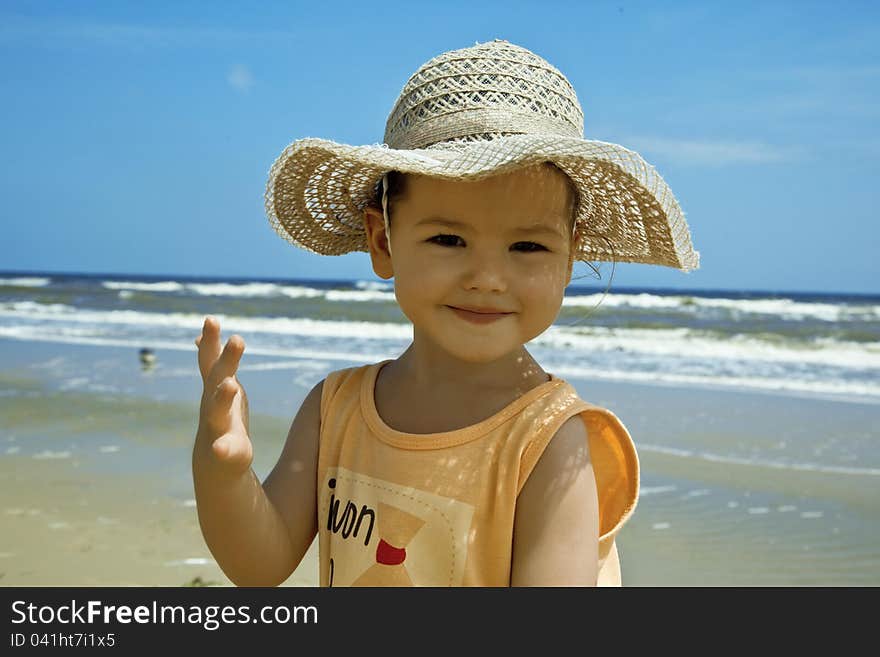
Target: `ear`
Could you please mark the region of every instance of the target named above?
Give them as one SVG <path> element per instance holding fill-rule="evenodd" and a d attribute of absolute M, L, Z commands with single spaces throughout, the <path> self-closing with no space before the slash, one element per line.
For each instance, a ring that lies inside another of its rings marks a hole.
<path fill-rule="evenodd" d="M 384 218 L 382 210 L 369 206 L 364 209 L 363 221 L 373 270 L 381 279 L 389 279 L 394 276 L 391 257 L 385 232 Z"/>

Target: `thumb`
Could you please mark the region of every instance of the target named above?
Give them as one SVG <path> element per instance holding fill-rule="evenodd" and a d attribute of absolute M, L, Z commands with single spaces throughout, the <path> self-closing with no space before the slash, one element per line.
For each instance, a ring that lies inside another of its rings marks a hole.
<path fill-rule="evenodd" d="M 248 468 L 252 461 L 252 448 L 249 440 L 245 436 L 228 433 L 215 440 L 212 446 L 212 450 L 217 459 L 236 469 L 244 470 Z"/>

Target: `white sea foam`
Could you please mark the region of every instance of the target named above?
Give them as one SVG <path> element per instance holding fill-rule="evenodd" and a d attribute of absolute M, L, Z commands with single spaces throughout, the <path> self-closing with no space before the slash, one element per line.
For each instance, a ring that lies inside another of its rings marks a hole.
<path fill-rule="evenodd" d="M 81 337 L 49 332 L 45 328 L 21 327 L 0 327 L 0 337 L 29 341 L 109 347 L 140 347 L 144 340 Z M 312 360 L 317 358 L 338 361 L 366 364 L 392 357 L 391 353 L 375 352 L 333 351 L 325 350 L 257 347 L 247 346 L 247 353 L 257 356 L 266 356 Z M 195 347 L 191 341 L 150 340 L 150 345 L 157 350 L 195 351 Z M 285 367 L 278 365 L 267 369 L 285 369 Z M 286 368 L 293 369 L 291 364 Z"/>
<path fill-rule="evenodd" d="M 700 388 L 713 387 L 721 387 L 739 389 L 750 389 L 770 392 L 803 394 L 821 397 L 825 396 L 842 401 L 870 403 L 880 403 L 880 384 L 872 383 L 862 383 L 834 380 L 803 380 L 792 377 L 784 379 L 717 375 L 687 375 L 664 372 L 652 372 L 565 366 L 557 366 L 549 368 L 556 374 L 564 377 L 606 380 L 657 385 L 680 386 Z"/>
<path fill-rule="evenodd" d="M 822 396 L 880 403 L 880 343 L 860 343 L 826 339 L 809 342 L 793 340 L 777 342 L 753 336 L 724 336 L 683 328 L 673 329 L 577 328 L 552 326 L 529 345 L 548 350 L 541 358 L 549 370 L 560 376 L 682 386 L 720 386 Z M 205 315 L 193 313 L 154 313 L 131 310 L 81 310 L 68 305 L 20 301 L 0 304 L 0 336 L 18 339 L 141 348 L 146 342 L 155 349 L 194 350 L 192 339 L 200 332 Z M 307 318 L 217 316 L 225 335 L 239 333 L 246 338 L 248 353 L 297 359 L 302 358 L 368 362 L 368 358 L 382 359 L 412 339 L 412 326 L 408 323 L 316 320 Z M 275 347 L 279 338 L 288 342 L 313 341 L 307 346 Z M 372 340 L 376 349 L 363 348 Z"/>
<path fill-rule="evenodd" d="M 0 278 L 0 287 L 4 286 L 23 287 L 44 287 L 50 284 L 50 279 L 42 277 L 13 277 L 11 278 Z"/>
<path fill-rule="evenodd" d="M 720 309 L 730 312 L 735 319 L 745 315 L 761 315 L 774 316 L 788 320 L 816 319 L 826 321 L 866 320 L 880 318 L 880 306 L 871 304 L 838 304 L 798 301 L 786 298 L 744 299 L 711 298 L 682 295 L 672 295 L 664 296 L 647 293 L 633 294 L 609 294 L 595 293 L 584 295 L 568 296 L 564 298 L 563 305 L 573 307 L 624 308 L 670 310 L 698 314 L 704 309 Z"/>
<path fill-rule="evenodd" d="M 356 290 L 323 289 L 302 285 L 289 285 L 267 282 L 228 283 L 223 282 L 209 283 L 182 283 L 170 281 L 152 283 L 125 281 L 106 281 L 102 283 L 105 288 L 119 290 L 123 292 L 142 291 L 157 293 L 179 292 L 183 291 L 202 296 L 217 296 L 247 298 L 287 297 L 292 299 L 309 298 L 321 298 L 333 302 L 374 302 L 395 301 L 393 289 L 384 284 L 372 284 L 368 282 L 360 282 Z"/>
<path fill-rule="evenodd" d="M 328 301 L 341 302 L 350 302 L 348 301 L 361 302 L 379 301 L 386 302 L 395 302 L 396 298 L 393 292 L 378 290 L 330 290 L 326 292 L 325 297 Z"/>
<path fill-rule="evenodd" d="M 677 487 L 673 485 L 665 485 L 663 486 L 644 486 L 640 487 L 639 492 L 641 497 L 670 492 L 677 490 Z"/>
<path fill-rule="evenodd" d="M 304 369 L 322 371 L 328 370 L 331 366 L 329 363 L 322 361 L 313 361 L 302 359 L 297 360 L 275 361 L 242 365 L 239 368 L 240 371 L 261 371 L 284 370 L 302 370 Z"/>
<path fill-rule="evenodd" d="M 184 286 L 188 290 L 204 296 L 225 296 L 248 297 L 259 297 L 276 296 L 279 292 L 279 286 L 271 283 L 254 283 L 242 284 L 220 283 L 191 283 Z"/>
<path fill-rule="evenodd" d="M 40 452 L 33 455 L 33 458 L 39 460 L 50 460 L 65 459 L 70 458 L 72 452 L 68 451 L 58 451 L 44 450 Z"/>
<path fill-rule="evenodd" d="M 684 458 L 690 458 L 719 463 L 785 470 L 859 476 L 880 476 L 880 468 L 838 466 L 808 463 L 788 463 L 765 460 L 719 455 L 710 453 L 659 445 L 639 443 L 639 451 L 659 453 Z"/>
<path fill-rule="evenodd" d="M 412 328 L 410 324 L 355 321 L 339 321 L 266 317 L 246 317 L 215 314 L 224 332 L 235 332 L 244 334 L 267 333 L 286 335 L 340 337 L 356 337 L 362 339 L 407 339 L 412 337 Z M 41 304 L 29 301 L 0 304 L 0 317 L 15 317 L 45 320 L 58 320 L 98 326 L 114 325 L 147 326 L 192 329 L 198 334 L 204 322 L 204 315 L 189 313 L 154 313 L 126 310 L 101 311 L 93 310 L 82 310 L 62 304 Z"/>
<path fill-rule="evenodd" d="M 719 336 L 685 328 L 669 329 L 636 329 L 600 327 L 578 328 L 552 326 L 530 343 L 567 351 L 573 348 L 595 353 L 600 351 L 669 357 L 687 357 L 711 362 L 719 359 L 819 365 L 836 367 L 880 370 L 880 343 L 861 343 L 824 338 L 810 343 L 792 341 L 778 343 L 747 335 Z M 261 317 L 248 317 L 216 315 L 224 331 L 238 332 L 243 334 L 272 333 L 283 335 L 318 336 L 367 339 L 411 339 L 412 329 L 410 324 Z M 97 326 L 117 325 L 175 327 L 199 331 L 204 321 L 204 315 L 191 313 L 155 313 L 127 310 L 99 311 L 78 309 L 64 304 L 42 304 L 30 301 L 0 304 L 0 317 L 17 317 L 25 319 L 60 320 Z"/>
<path fill-rule="evenodd" d="M 183 290 L 184 286 L 180 283 L 175 281 L 166 281 L 150 283 L 146 282 L 128 281 L 102 281 L 102 286 L 107 289 L 118 290 L 128 290 L 152 292 L 175 292 Z"/>
<path fill-rule="evenodd" d="M 567 327 L 552 326 L 532 342 L 549 347 L 568 350 L 572 347 L 588 351 L 625 352 L 678 357 L 684 355 L 695 359 L 758 360 L 762 362 L 807 363 L 840 367 L 873 368 L 880 370 L 880 343 L 860 343 L 827 339 L 810 343 L 798 342 L 775 343 L 746 335 L 719 336 L 687 328 L 665 329 L 639 329 L 596 327 L 574 329 Z"/>
<path fill-rule="evenodd" d="M 734 314 L 734 318 L 742 314 L 753 314 L 777 316 L 787 320 L 815 319 L 832 322 L 853 319 L 862 320 L 880 317 L 880 305 L 835 304 L 816 302 L 805 302 L 788 299 L 750 299 L 746 300 L 702 298 L 692 297 L 691 301 L 696 307 L 707 308 L 721 308 L 729 310 Z"/>
<path fill-rule="evenodd" d="M 830 303 L 819 301 L 801 301 L 784 297 L 743 299 L 699 297 L 686 294 L 659 295 L 646 292 L 637 294 L 596 292 L 566 296 L 563 300 L 563 306 L 574 307 L 632 309 L 682 312 L 697 315 L 710 311 L 725 311 L 734 319 L 749 315 L 760 315 L 795 321 L 810 319 L 832 322 L 857 321 L 880 319 L 880 305 L 869 303 Z M 156 293 L 185 291 L 205 296 L 256 297 L 285 296 L 289 298 L 308 298 L 321 297 L 330 302 L 353 302 L 394 301 L 393 283 L 382 281 L 356 281 L 354 290 L 316 288 L 304 283 L 276 283 L 256 281 L 236 283 L 217 282 L 211 283 L 194 283 L 169 280 L 160 282 L 124 281 L 105 281 L 101 284 L 109 289 L 146 291 Z M 33 285 L 48 285 L 49 278 L 18 278 L 0 279 L 0 284 Z M 34 281 L 34 283 L 23 282 L 5 283 L 7 281 Z"/>
<path fill-rule="evenodd" d="M 270 297 L 281 296 L 293 299 L 306 298 L 322 298 L 327 301 L 336 302 L 358 302 L 395 301 L 394 293 L 379 289 L 337 290 L 332 289 L 326 290 L 303 286 L 283 285 L 267 283 L 234 284 L 216 283 L 214 284 L 187 284 L 186 289 L 204 296 L 255 297 Z"/>
<path fill-rule="evenodd" d="M 394 291 L 394 285 L 392 282 L 384 281 L 356 281 L 355 286 L 359 289 L 373 291 Z"/>
<path fill-rule="evenodd" d="M 627 382 L 651 385 L 663 385 L 701 388 L 718 387 L 737 389 L 749 389 L 788 394 L 800 394 L 858 403 L 880 404 L 880 385 L 839 381 L 807 381 L 795 379 L 763 379 L 755 377 L 740 377 L 701 375 L 686 375 L 651 372 L 644 372 L 559 366 L 550 369 L 556 374 L 565 377 Z M 252 355 L 310 360 L 316 358 L 337 361 L 366 364 L 394 356 L 391 352 L 374 351 L 368 352 L 317 350 L 260 347 L 251 345 L 246 350 Z M 46 333 L 43 328 L 22 327 L 14 328 L 0 327 L 0 336 L 14 339 L 99 346 L 129 347 L 136 348 L 142 346 L 143 340 L 81 337 L 66 334 Z M 155 349 L 165 349 L 181 351 L 192 351 L 195 347 L 188 341 L 179 342 L 156 340 L 151 340 L 150 344 Z M 272 364 L 265 369 L 298 369 L 298 364 L 292 362 Z"/>

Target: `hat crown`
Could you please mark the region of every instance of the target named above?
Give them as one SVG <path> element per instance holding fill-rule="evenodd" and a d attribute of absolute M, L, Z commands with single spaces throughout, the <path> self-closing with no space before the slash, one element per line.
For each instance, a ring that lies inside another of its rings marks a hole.
<path fill-rule="evenodd" d="M 572 85 L 562 73 L 541 57 L 522 47 L 498 39 L 490 42 L 444 53 L 423 64 L 407 81 L 387 120 L 384 141 L 391 149 L 419 149 L 442 144 L 489 140 L 508 134 L 546 134 L 583 139 L 583 112 Z"/>

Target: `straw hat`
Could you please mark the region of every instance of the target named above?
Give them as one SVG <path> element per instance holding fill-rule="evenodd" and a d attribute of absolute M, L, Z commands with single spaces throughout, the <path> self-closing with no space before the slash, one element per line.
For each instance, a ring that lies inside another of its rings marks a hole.
<path fill-rule="evenodd" d="M 575 229 L 581 238 L 576 260 L 630 262 L 662 265 L 688 272 L 699 267 L 699 254 L 694 250 L 684 214 L 665 181 L 639 154 L 616 144 L 584 139 L 583 113 L 572 85 L 560 71 L 532 52 L 502 39 L 440 54 L 420 67 L 404 86 L 388 117 L 383 144 L 353 146 L 315 138 L 299 139 L 288 146 L 271 167 L 264 204 L 270 223 L 280 236 L 295 245 L 319 254 L 332 255 L 368 250 L 362 211 L 375 197 L 377 185 L 390 170 L 452 179 L 473 180 L 550 160 L 569 176 L 578 192 Z"/>

